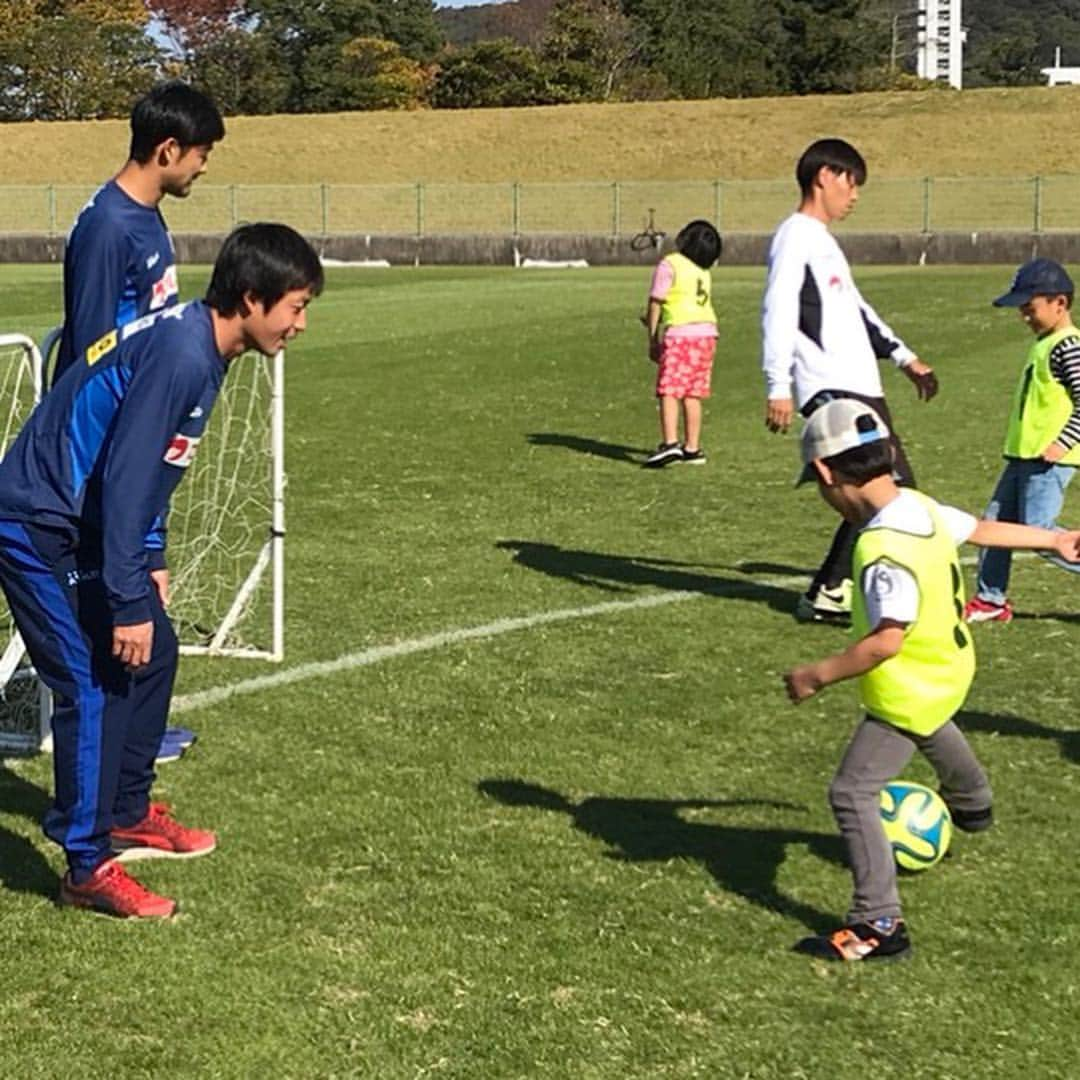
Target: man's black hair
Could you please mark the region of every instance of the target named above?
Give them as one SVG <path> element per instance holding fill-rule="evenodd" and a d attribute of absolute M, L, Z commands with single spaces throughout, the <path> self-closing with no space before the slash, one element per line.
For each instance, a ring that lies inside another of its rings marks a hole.
<path fill-rule="evenodd" d="M 175 139 L 182 149 L 202 145 L 209 145 L 221 140 L 225 134 L 224 122 L 212 99 L 177 79 L 155 86 L 135 104 L 130 117 L 131 137 L 129 157 L 142 165 L 149 161 L 155 149 L 170 138 Z"/>
<path fill-rule="evenodd" d="M 246 314 L 245 297 L 249 294 L 269 310 L 289 291 L 307 288 L 316 296 L 322 291 L 324 280 L 322 265 L 316 252 L 304 238 L 289 226 L 273 223 L 255 223 L 238 227 L 227 237 L 216 260 L 205 298 L 207 304 L 226 317 L 239 313 Z"/>
<path fill-rule="evenodd" d="M 839 478 L 860 487 L 874 478 L 892 473 L 894 466 L 893 448 L 890 439 L 879 439 L 872 442 L 863 444 L 822 459 L 834 474 L 834 479 Z"/>
<path fill-rule="evenodd" d="M 723 247 L 722 240 L 716 228 L 709 221 L 697 219 L 690 222 L 680 230 L 675 241 L 676 250 L 706 271 L 719 259 Z"/>
<path fill-rule="evenodd" d="M 807 148 L 796 165 L 796 178 L 804 197 L 811 194 L 815 180 L 822 168 L 827 168 L 836 175 L 850 174 L 857 186 L 862 186 L 867 178 L 867 167 L 864 159 L 852 145 L 841 139 L 829 138 L 816 141 Z"/>

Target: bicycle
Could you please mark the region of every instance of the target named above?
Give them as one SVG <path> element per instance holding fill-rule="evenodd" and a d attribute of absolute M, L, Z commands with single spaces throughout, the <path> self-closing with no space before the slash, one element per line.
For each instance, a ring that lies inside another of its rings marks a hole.
<path fill-rule="evenodd" d="M 631 250 L 638 252 L 643 251 L 651 247 L 658 251 L 666 237 L 666 232 L 656 228 L 654 217 L 656 208 L 649 208 L 647 221 L 644 226 L 642 231 L 634 235 L 630 241 Z"/>

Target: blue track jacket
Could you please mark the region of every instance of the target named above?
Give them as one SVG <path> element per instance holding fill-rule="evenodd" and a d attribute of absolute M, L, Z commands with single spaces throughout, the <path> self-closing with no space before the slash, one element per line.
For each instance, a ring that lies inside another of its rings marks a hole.
<path fill-rule="evenodd" d="M 0 516 L 65 533 L 72 547 L 100 543 L 103 556 L 102 574 L 115 625 L 130 625 L 151 620 L 149 570 L 164 566 L 164 520 L 170 497 L 191 462 L 228 367 L 215 345 L 210 311 L 202 301 L 176 306 L 113 330 L 92 345 L 40 403 L 0 464 Z"/>
<path fill-rule="evenodd" d="M 159 209 L 134 201 L 112 179 L 100 188 L 79 214 L 66 243 L 64 265 L 64 326 L 52 382 L 56 381 L 83 351 L 112 329 L 178 302 L 178 279 L 172 242 Z"/>

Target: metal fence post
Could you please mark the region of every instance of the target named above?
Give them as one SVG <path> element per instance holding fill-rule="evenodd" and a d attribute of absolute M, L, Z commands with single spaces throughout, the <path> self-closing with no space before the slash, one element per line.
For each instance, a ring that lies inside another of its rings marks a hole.
<path fill-rule="evenodd" d="M 617 240 L 621 233 L 621 184 L 617 181 L 612 184 L 612 236 L 613 240 Z"/>
<path fill-rule="evenodd" d="M 229 208 L 231 228 L 235 228 L 238 223 L 238 211 L 237 186 L 233 184 L 229 186 Z"/>
<path fill-rule="evenodd" d="M 328 234 L 329 208 L 329 186 L 325 182 L 320 185 L 321 217 L 321 236 L 325 239 Z"/>
<path fill-rule="evenodd" d="M 55 186 L 50 184 L 47 189 L 48 235 L 55 236 L 57 232 L 57 204 Z"/>
<path fill-rule="evenodd" d="M 1043 203 L 1043 192 L 1042 177 L 1037 174 L 1033 179 L 1033 226 L 1035 235 L 1042 233 Z"/>
<path fill-rule="evenodd" d="M 930 232 L 931 222 L 932 184 L 932 178 L 928 176 L 923 178 L 922 223 L 922 231 L 925 235 Z"/>
<path fill-rule="evenodd" d="M 722 227 L 722 182 L 718 179 L 713 181 L 714 213 L 714 225 L 719 232 Z"/>
<path fill-rule="evenodd" d="M 417 182 L 416 187 L 416 236 L 418 240 L 423 238 L 424 233 L 424 186 L 422 182 Z"/>
<path fill-rule="evenodd" d="M 512 184 L 512 235 L 515 240 L 520 236 L 521 228 L 521 184 L 515 180 Z"/>

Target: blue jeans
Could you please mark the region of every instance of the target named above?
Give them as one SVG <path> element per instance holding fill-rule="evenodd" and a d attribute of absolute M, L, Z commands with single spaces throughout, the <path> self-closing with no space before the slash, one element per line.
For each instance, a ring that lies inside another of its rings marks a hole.
<path fill-rule="evenodd" d="M 1056 528 L 1056 520 L 1062 505 L 1067 487 L 1075 471 L 1075 467 L 1048 463 L 1038 459 L 1014 459 L 1007 462 L 984 514 L 985 519 L 1020 523 L 1043 528 Z M 1002 548 L 985 548 L 980 555 L 977 594 L 982 600 L 999 605 L 1005 603 L 1011 567 L 1011 550 Z M 1046 555 L 1047 560 L 1072 572 L 1080 572 L 1080 564 L 1069 563 L 1054 555 Z"/>

